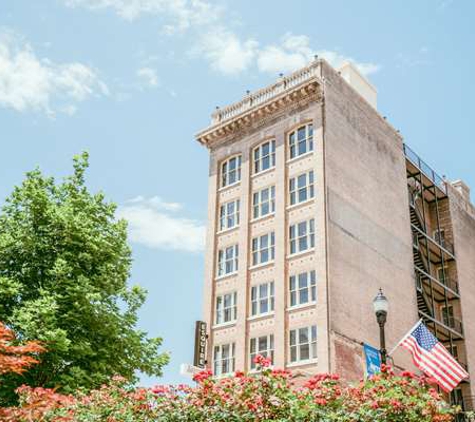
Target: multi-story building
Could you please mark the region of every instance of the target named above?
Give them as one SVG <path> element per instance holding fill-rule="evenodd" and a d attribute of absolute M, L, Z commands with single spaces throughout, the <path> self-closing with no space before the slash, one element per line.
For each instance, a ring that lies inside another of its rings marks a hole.
<path fill-rule="evenodd" d="M 197 134 L 197 140 L 210 150 L 209 203 L 204 300 L 204 319 L 208 325 L 207 362 L 216 375 L 253 368 L 253 356 L 260 354 L 271 356 L 276 367 L 292 368 L 305 376 L 318 372 L 337 372 L 349 379 L 360 379 L 363 373 L 362 342 L 379 345 L 379 333 L 371 303 L 380 287 L 391 302 L 385 338 L 390 349 L 421 318 L 462 364 L 475 374 L 475 210 L 470 201 L 468 188 L 462 181 L 451 183 L 441 178 L 405 145 L 401 136 L 376 109 L 376 89 L 349 63 L 337 72 L 323 60 L 316 60 L 308 66 L 257 92 L 247 94 L 240 102 L 215 110 L 210 127 Z M 466 379 L 453 395 L 457 401 L 464 397 L 466 407 L 475 393 L 474 383 Z M 396 366 L 412 367 L 410 354 L 398 349 L 392 357 Z"/>

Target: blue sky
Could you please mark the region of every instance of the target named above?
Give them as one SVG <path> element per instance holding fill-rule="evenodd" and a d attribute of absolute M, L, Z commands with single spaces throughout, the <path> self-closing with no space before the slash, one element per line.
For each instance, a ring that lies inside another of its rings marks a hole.
<path fill-rule="evenodd" d="M 438 171 L 475 187 L 474 155 L 474 33 L 475 3 L 469 0 L 369 1 L 296 1 L 133 0 L 1 0 L 0 13 L 0 202 L 11 192 L 13 186 L 21 182 L 25 172 L 39 165 L 44 172 L 59 177 L 70 173 L 72 156 L 86 149 L 92 155 L 88 183 L 92 190 L 102 190 L 120 206 L 119 214 L 129 220 L 134 259 L 132 283 L 142 284 L 150 293 L 141 313 L 140 326 L 151 334 L 165 337 L 163 350 L 171 351 L 172 359 L 161 380 L 143 377 L 143 384 L 186 382 L 179 374 L 179 365 L 192 359 L 194 321 L 201 316 L 203 273 L 203 247 L 207 208 L 208 153 L 194 141 L 193 134 L 207 125 L 213 108 L 240 99 L 247 89 L 255 89 L 274 81 L 280 71 L 286 73 L 306 63 L 316 52 L 336 66 L 351 58 L 378 88 L 379 111 L 404 135 L 406 142 Z"/>

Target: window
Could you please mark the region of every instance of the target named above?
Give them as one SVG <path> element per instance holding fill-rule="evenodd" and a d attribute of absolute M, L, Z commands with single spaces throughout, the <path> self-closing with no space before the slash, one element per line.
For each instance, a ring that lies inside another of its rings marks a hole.
<path fill-rule="evenodd" d="M 311 172 L 301 174 L 301 175 L 291 178 L 289 182 L 290 202 L 291 205 L 297 204 L 308 200 L 314 197 L 314 171 L 309 171 Z"/>
<path fill-rule="evenodd" d="M 452 305 L 446 305 L 448 306 L 443 306 L 441 309 L 443 322 L 446 326 L 454 328 L 455 326 L 454 314 L 454 310 Z"/>
<path fill-rule="evenodd" d="M 235 156 L 229 159 L 222 163 L 221 168 L 221 186 L 223 187 L 231 185 L 240 181 L 241 179 L 241 161 L 242 159 L 240 154 L 239 156 Z"/>
<path fill-rule="evenodd" d="M 314 247 L 315 238 L 314 227 L 314 219 L 309 219 L 311 220 L 301 222 L 290 226 L 290 254 L 299 253 Z"/>
<path fill-rule="evenodd" d="M 233 373 L 235 370 L 235 343 L 230 343 L 228 344 L 218 345 L 214 347 L 213 363 L 214 375 L 218 376 Z"/>
<path fill-rule="evenodd" d="M 253 218 L 255 219 L 275 212 L 275 186 L 270 186 L 272 187 L 265 188 L 253 194 Z"/>
<path fill-rule="evenodd" d="M 313 124 L 309 124 L 299 128 L 291 133 L 290 132 L 289 139 L 290 157 L 291 159 L 297 157 L 313 150 Z"/>
<path fill-rule="evenodd" d="M 252 316 L 255 316 L 269 313 L 274 311 L 274 282 L 269 282 L 267 283 L 263 283 L 259 285 L 253 286 L 251 289 L 251 312 Z"/>
<path fill-rule="evenodd" d="M 303 362 L 317 358 L 317 326 L 311 326 L 292 330 L 290 332 L 290 363 L 299 362 Z"/>
<path fill-rule="evenodd" d="M 232 293 L 217 296 L 216 301 L 216 318 L 215 320 L 216 324 L 222 324 L 234 321 L 237 319 L 237 291 Z"/>
<path fill-rule="evenodd" d="M 274 358 L 274 337 L 271 333 L 270 335 L 266 335 L 253 338 L 250 339 L 250 365 L 251 369 L 255 369 L 256 365 L 254 361 L 255 357 L 258 355 L 268 358 L 273 362 Z"/>
<path fill-rule="evenodd" d="M 290 276 L 290 307 L 306 304 L 307 303 L 316 302 L 316 274 L 314 270 L 309 272 L 304 272 L 297 275 Z"/>
<path fill-rule="evenodd" d="M 266 170 L 275 166 L 275 140 L 271 140 L 273 141 L 268 141 L 263 143 L 254 149 L 254 173 L 258 173 L 262 171 Z"/>
<path fill-rule="evenodd" d="M 442 266 L 437 268 L 438 279 L 441 283 L 446 284 L 446 280 L 448 280 L 449 274 L 448 267 L 446 266 Z"/>
<path fill-rule="evenodd" d="M 218 257 L 218 276 L 222 276 L 236 272 L 238 269 L 238 245 L 235 245 L 219 250 Z"/>
<path fill-rule="evenodd" d="M 256 237 L 252 239 L 252 265 L 257 265 L 266 263 L 274 260 L 275 250 L 275 239 L 274 232 L 272 232 L 267 234 Z"/>
<path fill-rule="evenodd" d="M 228 202 L 220 206 L 220 225 L 219 223 L 220 230 L 224 230 L 232 228 L 239 225 L 240 211 L 240 200 L 237 200 L 232 201 Z"/>

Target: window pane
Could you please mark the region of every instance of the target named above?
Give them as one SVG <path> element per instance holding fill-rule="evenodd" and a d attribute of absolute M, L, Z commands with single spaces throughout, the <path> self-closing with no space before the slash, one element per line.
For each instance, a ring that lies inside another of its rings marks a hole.
<path fill-rule="evenodd" d="M 310 353 L 309 345 L 310 344 L 305 344 L 300 346 L 300 360 L 307 360 L 310 358 L 309 351 Z"/>
<path fill-rule="evenodd" d="M 291 330 L 290 333 L 290 345 L 295 345 L 296 343 L 296 330 Z"/>
<path fill-rule="evenodd" d="M 299 331 L 299 344 L 308 343 L 309 339 L 308 338 L 308 330 L 305 326 L 305 328 L 300 328 Z"/>

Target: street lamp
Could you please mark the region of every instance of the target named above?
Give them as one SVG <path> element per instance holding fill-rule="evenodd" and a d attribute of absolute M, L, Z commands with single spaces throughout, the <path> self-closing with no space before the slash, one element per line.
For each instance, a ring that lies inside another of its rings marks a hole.
<path fill-rule="evenodd" d="M 387 298 L 386 298 L 383 293 L 381 288 L 379 292 L 373 301 L 373 306 L 380 329 L 380 346 L 381 360 L 382 364 L 387 364 L 387 354 L 385 342 L 385 332 L 384 327 L 386 322 L 389 305 Z"/>

